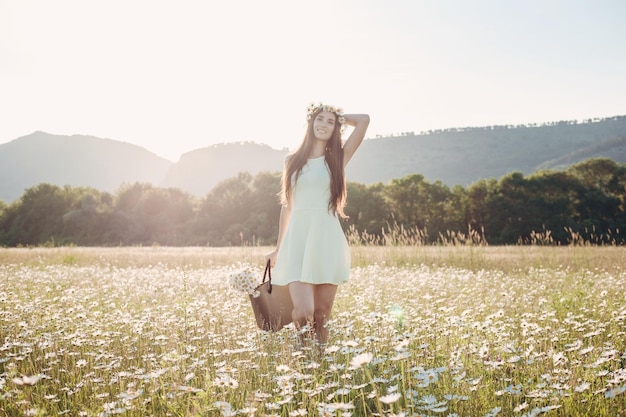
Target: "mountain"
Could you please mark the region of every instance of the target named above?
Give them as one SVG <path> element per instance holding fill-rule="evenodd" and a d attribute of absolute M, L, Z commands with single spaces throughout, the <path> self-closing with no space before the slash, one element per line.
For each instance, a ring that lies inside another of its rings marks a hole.
<path fill-rule="evenodd" d="M 453 129 L 417 134 L 409 133 L 399 136 L 364 141 L 357 155 L 347 168 L 348 180 L 368 184 L 379 182 L 386 183 L 395 178 L 399 178 L 418 172 L 431 182 L 439 180 L 449 186 L 459 185 L 466 186 L 482 178 L 499 178 L 513 171 L 521 172 L 527 175 L 541 169 L 562 169 L 574 163 L 593 157 L 608 157 L 620 163 L 626 162 L 626 116 L 587 121 L 583 123 L 569 122 L 560 122 L 537 126 L 496 126 Z"/>
<path fill-rule="evenodd" d="M 288 150 L 276 150 L 266 145 L 262 145 L 250 142 L 240 143 L 229 143 L 216 145 L 196 150 L 183 154 L 178 163 L 172 165 L 161 183 L 165 187 L 175 187 L 199 196 L 203 196 L 222 180 L 233 177 L 244 170 L 254 175 L 263 171 L 268 171 L 272 172 L 281 170 Z"/>
<path fill-rule="evenodd" d="M 66 136 L 54 135 L 42 132 L 36 132 L 30 135 L 19 138 L 0 146 L 0 200 L 10 202 L 20 197 L 25 189 L 44 182 L 62 186 L 88 186 L 103 191 L 114 192 L 122 183 L 147 182 L 159 182 L 173 163 L 138 146 L 119 141 L 79 135 Z"/>
<path fill-rule="evenodd" d="M 366 139 L 346 170 L 348 181 L 366 184 L 383 183 L 415 173 L 422 174 L 430 182 L 439 181 L 451 187 L 455 185 L 467 186 L 482 178 L 499 178 L 515 170 L 528 175 L 541 169 L 563 169 L 574 163 L 593 157 L 607 157 L 619 163 L 626 163 L 626 115 L 580 122 L 558 122 L 541 125 L 499 126 L 448 129 L 415 134 L 411 132 L 393 136 Z M 0 200 L 11 202 L 21 196 L 25 189 L 43 182 L 59 185 L 88 186 L 104 191 L 114 192 L 122 183 L 146 182 L 165 187 L 176 187 L 198 196 L 204 196 L 219 182 L 245 171 L 255 174 L 262 171 L 280 172 L 287 152 L 252 142 L 220 144 L 186 152 L 176 164 L 159 157 L 145 149 L 125 142 L 79 135 L 62 136 L 36 132 L 0 146 Z"/>

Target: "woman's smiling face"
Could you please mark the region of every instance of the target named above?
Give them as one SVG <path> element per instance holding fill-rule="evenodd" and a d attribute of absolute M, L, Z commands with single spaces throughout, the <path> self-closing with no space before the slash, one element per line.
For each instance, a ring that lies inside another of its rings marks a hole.
<path fill-rule="evenodd" d="M 316 139 L 320 140 L 327 141 L 331 138 L 335 128 L 337 122 L 335 113 L 322 111 L 315 118 L 313 124 L 313 131 L 315 135 Z"/>

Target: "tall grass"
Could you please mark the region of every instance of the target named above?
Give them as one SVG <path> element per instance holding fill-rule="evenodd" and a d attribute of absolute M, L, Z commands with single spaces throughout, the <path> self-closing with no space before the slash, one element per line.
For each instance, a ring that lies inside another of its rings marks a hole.
<path fill-rule="evenodd" d="M 261 267 L 266 248 L 46 248 L 0 249 L 0 415 L 15 416 L 148 416 L 372 416 L 533 416 L 538 414 L 572 416 L 626 416 L 626 259 L 623 248 L 588 246 L 554 247 L 492 247 L 484 245 L 386 246 L 361 245 L 352 247 L 353 267 L 350 281 L 339 289 L 330 328 L 330 342 L 324 353 L 299 346 L 293 327 L 271 335 L 256 329 L 247 297 L 228 288 L 227 275 L 249 263 Z"/>
<path fill-rule="evenodd" d="M 366 231 L 359 232 L 354 225 L 351 225 L 347 231 L 346 235 L 349 242 L 352 246 L 422 246 L 427 245 L 430 239 L 429 234 L 427 229 L 422 229 L 416 226 L 408 227 L 394 222 L 381 230 L 381 234 L 372 234 Z M 435 244 L 446 246 L 483 246 L 487 244 L 484 234 L 484 230 L 478 231 L 468 226 L 468 232 L 464 233 L 459 231 L 448 231 L 438 234 Z"/>

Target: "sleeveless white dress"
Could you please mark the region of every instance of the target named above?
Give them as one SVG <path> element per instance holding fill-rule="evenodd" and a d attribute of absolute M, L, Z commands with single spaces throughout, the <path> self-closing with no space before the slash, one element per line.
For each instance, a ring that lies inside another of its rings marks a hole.
<path fill-rule="evenodd" d="M 338 285 L 348 280 L 351 261 L 348 243 L 337 216 L 329 211 L 328 205 L 330 197 L 330 172 L 323 156 L 308 160 L 292 190 L 292 210 L 290 220 L 278 253 L 275 266 L 272 272 L 272 283 L 276 285 L 285 285 L 295 281 L 316 284 L 333 284 Z"/>

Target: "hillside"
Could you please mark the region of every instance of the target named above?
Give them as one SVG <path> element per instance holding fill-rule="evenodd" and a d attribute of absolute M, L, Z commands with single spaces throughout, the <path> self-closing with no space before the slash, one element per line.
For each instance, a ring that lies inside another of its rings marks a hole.
<path fill-rule="evenodd" d="M 403 136 L 366 140 L 359 151 L 358 157 L 351 162 L 347 171 L 349 180 L 368 184 L 378 182 L 385 183 L 395 178 L 400 178 L 413 173 L 419 173 L 432 182 L 439 180 L 450 186 L 459 185 L 466 186 L 482 178 L 498 178 L 514 170 L 528 174 L 540 169 L 560 169 L 590 157 L 605 156 L 619 162 L 626 162 L 626 116 L 582 123 L 563 122 L 539 126 L 496 126 L 480 128 L 453 129 L 416 135 L 410 134 Z"/>
<path fill-rule="evenodd" d="M 44 182 L 62 186 L 88 186 L 103 191 L 114 192 L 122 183 L 145 182 L 158 182 L 165 174 L 172 163 L 138 146 L 119 141 L 79 135 L 65 136 L 36 132 L 30 135 L 19 138 L 0 146 L 0 199 L 10 203 L 22 195 L 25 189 Z"/>
<path fill-rule="evenodd" d="M 422 174 L 429 182 L 440 181 L 449 186 L 459 185 L 466 186 L 482 178 L 498 178 L 512 171 L 519 171 L 527 175 L 542 169 L 562 169 L 576 162 L 593 157 L 608 157 L 620 163 L 626 163 L 626 115 L 581 123 L 560 122 L 537 126 L 495 126 L 476 128 L 462 128 L 365 140 L 347 169 L 348 180 L 365 184 L 386 183 L 393 179 L 416 173 Z M 123 183 L 148 182 L 156 186 L 175 187 L 203 197 L 218 183 L 243 171 L 255 174 L 261 171 L 280 171 L 287 152 L 251 142 L 215 145 L 186 152 L 177 163 L 172 163 L 140 147 L 124 142 L 79 135 L 63 136 L 37 132 L 0 146 L 0 200 L 11 202 L 20 197 L 25 189 L 43 182 L 59 185 L 88 186 L 104 191 L 113 191 Z"/>
<path fill-rule="evenodd" d="M 255 174 L 264 171 L 280 171 L 287 151 L 280 151 L 267 146 L 249 142 L 247 143 L 232 143 L 216 145 L 196 150 L 183 154 L 178 163 L 172 165 L 160 185 L 166 187 L 175 187 L 199 196 L 203 196 L 222 180 L 235 176 L 240 172 L 245 171 Z"/>

